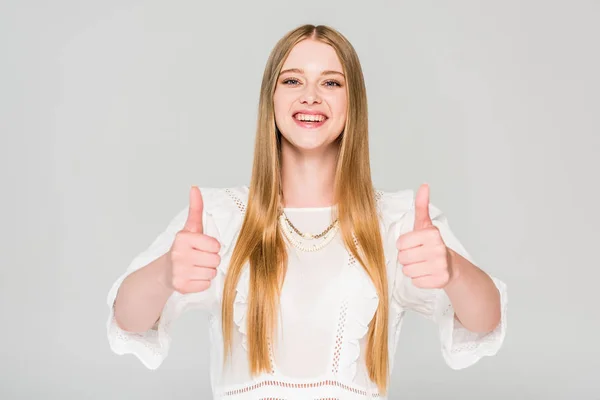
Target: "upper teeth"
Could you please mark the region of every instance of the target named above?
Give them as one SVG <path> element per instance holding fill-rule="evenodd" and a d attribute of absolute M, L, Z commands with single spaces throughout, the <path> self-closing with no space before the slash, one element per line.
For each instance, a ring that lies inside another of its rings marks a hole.
<path fill-rule="evenodd" d="M 303 114 L 299 113 L 297 114 L 296 115 L 296 119 L 303 121 L 310 121 L 319 122 L 324 121 L 326 117 L 323 115 L 315 115 Z"/>

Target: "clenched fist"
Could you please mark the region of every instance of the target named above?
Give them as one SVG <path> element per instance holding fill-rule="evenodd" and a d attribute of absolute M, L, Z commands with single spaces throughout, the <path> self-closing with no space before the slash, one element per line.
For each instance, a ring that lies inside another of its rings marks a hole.
<path fill-rule="evenodd" d="M 414 286 L 422 288 L 444 288 L 452 278 L 452 274 L 449 250 L 443 240 L 440 231 L 432 222 L 429 212 L 429 187 L 426 183 L 418 189 L 415 199 L 415 218 L 413 230 L 402 235 L 398 238 L 396 243 L 398 250 L 398 262 L 403 265 L 403 274 L 412 279 Z"/>
<path fill-rule="evenodd" d="M 171 248 L 167 254 L 168 264 L 165 281 L 169 287 L 183 294 L 203 291 L 209 288 L 211 281 L 217 274 L 217 268 L 220 263 L 220 257 L 218 253 L 221 247 L 219 242 L 213 237 L 204 234 L 202 217 L 203 211 L 203 200 L 200 190 L 195 186 L 190 189 L 189 211 L 187 219 L 182 230 L 177 233 Z"/>

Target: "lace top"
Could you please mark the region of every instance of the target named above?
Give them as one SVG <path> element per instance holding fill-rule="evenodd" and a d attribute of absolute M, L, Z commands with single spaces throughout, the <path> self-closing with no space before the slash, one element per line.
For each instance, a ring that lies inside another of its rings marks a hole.
<path fill-rule="evenodd" d="M 366 332 L 379 302 L 375 288 L 361 266 L 344 246 L 339 231 L 331 243 L 317 252 L 303 252 L 288 244 L 288 268 L 281 295 L 277 334 L 271 346 L 271 371 L 251 378 L 247 364 L 246 341 L 246 317 L 249 277 L 248 263 L 244 269 L 238 284 L 234 305 L 234 325 L 232 353 L 224 369 L 220 311 L 223 283 L 245 210 L 248 188 L 244 186 L 232 188 L 203 188 L 204 210 L 204 232 L 218 239 L 221 244 L 221 263 L 208 291 L 183 295 L 175 291 L 167 302 L 155 327 L 143 333 L 132 333 L 120 329 L 114 319 L 113 304 L 120 285 L 127 275 L 157 258 L 169 250 L 175 235 L 182 228 L 187 217 L 188 208 L 182 209 L 150 246 L 133 260 L 127 269 L 112 285 L 107 300 L 109 311 L 107 330 L 110 347 L 117 354 L 135 354 L 147 368 L 156 369 L 168 354 L 171 338 L 169 334 L 171 325 L 182 313 L 191 308 L 202 308 L 210 314 L 211 381 L 214 399 L 348 399 L 387 398 L 378 393 L 377 386 L 369 379 L 365 361 Z M 503 343 L 506 326 L 506 285 L 498 279 L 492 278 L 501 294 L 502 320 L 495 330 L 487 334 L 479 334 L 468 331 L 454 317 L 454 311 L 444 289 L 421 289 L 413 286 L 410 279 L 405 278 L 397 261 L 396 239 L 402 234 L 411 230 L 414 222 L 413 190 L 403 190 L 395 192 L 376 192 L 389 284 L 389 362 L 392 369 L 399 334 L 405 312 L 413 311 L 434 321 L 438 328 L 443 357 L 451 368 L 458 369 L 470 366 L 484 356 L 494 355 Z M 331 223 L 331 207 L 316 208 L 285 208 L 285 214 L 300 231 L 316 233 L 321 231 Z M 443 212 L 430 204 L 431 218 L 440 231 L 447 246 L 470 260 L 469 255 L 451 231 Z"/>

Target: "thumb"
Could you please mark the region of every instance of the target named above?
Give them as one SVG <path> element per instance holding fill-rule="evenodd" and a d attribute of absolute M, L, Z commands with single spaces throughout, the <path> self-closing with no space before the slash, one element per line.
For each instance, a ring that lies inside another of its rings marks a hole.
<path fill-rule="evenodd" d="M 189 197 L 189 207 L 188 216 L 183 229 L 190 232 L 199 233 L 203 233 L 203 221 L 202 217 L 203 211 L 203 201 L 201 193 L 198 187 L 192 186 Z"/>
<path fill-rule="evenodd" d="M 422 184 L 419 188 L 416 194 L 415 199 L 415 213 L 414 230 L 424 229 L 433 226 L 433 223 L 430 217 L 429 208 L 429 192 L 430 192 L 428 184 Z"/>

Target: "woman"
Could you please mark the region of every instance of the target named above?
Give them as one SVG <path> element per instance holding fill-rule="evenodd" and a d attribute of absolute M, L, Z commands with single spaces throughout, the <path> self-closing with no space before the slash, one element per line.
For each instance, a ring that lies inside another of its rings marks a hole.
<path fill-rule="evenodd" d="M 442 212 L 429 204 L 429 187 L 423 184 L 414 197 L 412 191 L 384 192 L 373 189 L 369 164 L 366 92 L 359 60 L 351 44 L 338 32 L 328 27 L 307 25 L 291 31 L 276 44 L 267 63 L 262 83 L 252 179 L 249 187 L 191 189 L 189 207 L 181 211 L 150 247 L 136 258 L 109 291 L 108 336 L 112 350 L 118 354 L 134 353 L 148 368 L 157 368 L 166 356 L 170 345 L 169 326 L 187 308 L 205 308 L 211 315 L 211 374 L 214 399 L 311 398 L 361 399 L 386 396 L 398 336 L 405 311 L 411 310 L 434 320 L 439 327 L 443 355 L 451 368 L 462 368 L 498 351 L 505 336 L 506 285 L 477 268 L 451 230 Z"/>

